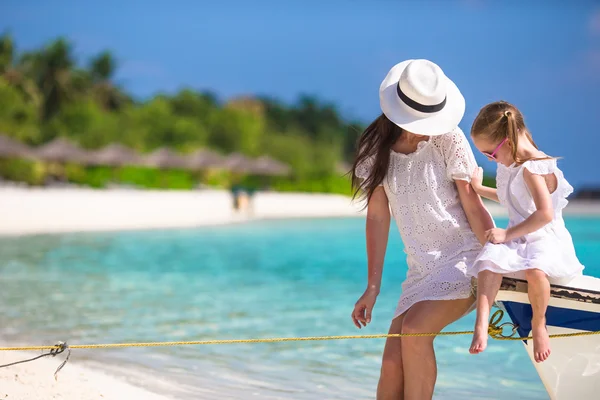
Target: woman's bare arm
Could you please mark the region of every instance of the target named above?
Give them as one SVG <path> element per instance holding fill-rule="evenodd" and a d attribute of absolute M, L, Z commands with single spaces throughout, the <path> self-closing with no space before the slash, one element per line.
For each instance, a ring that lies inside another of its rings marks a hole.
<path fill-rule="evenodd" d="M 469 182 L 462 180 L 457 180 L 455 181 L 458 191 L 460 200 L 472 230 L 475 234 L 481 244 L 484 245 L 487 241 L 486 232 L 494 227 L 494 223 L 492 218 L 479 196 Z"/>
<path fill-rule="evenodd" d="M 382 186 L 376 188 L 372 195 L 368 205 L 366 224 L 366 240 L 368 263 L 368 289 L 375 290 L 378 294 L 380 289 L 385 255 L 387 247 L 391 217 L 388 200 L 387 196 Z"/>

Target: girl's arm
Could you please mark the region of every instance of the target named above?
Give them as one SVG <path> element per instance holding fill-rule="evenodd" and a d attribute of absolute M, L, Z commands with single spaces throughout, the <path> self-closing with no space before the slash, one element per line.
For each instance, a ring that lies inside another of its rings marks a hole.
<path fill-rule="evenodd" d="M 460 200 L 471 228 L 482 245 L 484 245 L 487 241 L 486 232 L 494 227 L 494 223 L 490 214 L 487 210 L 481 199 L 469 182 L 462 180 L 455 180 Z"/>
<path fill-rule="evenodd" d="M 499 200 L 497 194 L 497 189 L 484 186 L 480 186 L 482 187 L 475 189 L 477 194 L 489 200 L 496 201 L 494 202 L 499 202 Z"/>
<path fill-rule="evenodd" d="M 536 231 L 540 229 L 552 221 L 554 216 L 554 211 L 550 193 L 543 175 L 537 175 L 532 173 L 525 167 L 523 173 L 524 180 L 532 196 L 536 207 L 536 211 L 532 213 L 529 217 L 522 222 L 506 230 L 506 241 L 512 240 Z"/>
<path fill-rule="evenodd" d="M 476 193 L 480 196 L 493 201 L 499 202 L 497 194 L 497 189 L 483 186 L 483 171 L 481 167 L 475 168 L 475 170 L 471 179 L 471 184 Z"/>

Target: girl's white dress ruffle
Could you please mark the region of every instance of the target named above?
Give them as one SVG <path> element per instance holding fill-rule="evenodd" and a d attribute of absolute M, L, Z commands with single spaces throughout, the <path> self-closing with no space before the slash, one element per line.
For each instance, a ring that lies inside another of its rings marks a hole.
<path fill-rule="evenodd" d="M 579 261 L 576 255 L 571 236 L 565 226 L 562 211 L 568 203 L 567 198 L 573 191 L 571 185 L 566 181 L 562 172 L 558 167 L 555 159 L 528 161 L 519 166 L 514 165 L 509 168 L 498 163 L 497 178 L 497 192 L 500 203 L 508 209 L 510 227 L 520 223 L 530 216 L 536 209 L 535 204 L 524 180 L 523 173 L 525 169 L 536 175 L 554 174 L 557 179 L 557 188 L 551 195 L 554 211 L 554 220 L 540 230 L 503 244 L 486 244 L 483 249 L 467 272 L 471 276 L 476 276 L 479 271 L 486 270 L 505 275 L 518 276 L 528 269 L 538 269 L 544 272 L 551 278 L 570 278 L 581 274 L 584 267 Z"/>

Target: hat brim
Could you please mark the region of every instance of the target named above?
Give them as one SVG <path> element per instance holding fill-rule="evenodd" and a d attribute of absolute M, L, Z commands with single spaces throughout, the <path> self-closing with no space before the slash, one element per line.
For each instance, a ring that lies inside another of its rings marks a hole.
<path fill-rule="evenodd" d="M 412 60 L 406 60 L 393 67 L 383 81 L 380 87 L 380 106 L 385 116 L 399 127 L 413 133 L 429 136 L 435 136 L 444 134 L 450 132 L 457 127 L 464 115 L 465 109 L 465 100 L 458 88 L 450 79 L 446 77 L 447 83 L 446 103 L 444 107 L 441 111 L 429 114 L 416 111 L 408 106 L 398 97 L 397 90 L 398 81 L 403 71 Z"/>

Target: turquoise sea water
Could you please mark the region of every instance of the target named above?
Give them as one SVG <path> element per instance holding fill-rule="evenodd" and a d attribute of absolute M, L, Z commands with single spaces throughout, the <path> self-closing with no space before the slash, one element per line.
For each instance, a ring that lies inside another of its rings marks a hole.
<path fill-rule="evenodd" d="M 0 336 L 9 343 L 50 344 L 63 339 L 72 344 L 139 341 L 160 341 L 386 333 L 407 271 L 401 241 L 393 226 L 387 254 L 382 292 L 375 307 L 373 322 L 366 330 L 358 331 L 350 320 L 350 311 L 366 284 L 363 219 L 322 219 L 318 220 L 282 220 L 188 230 L 52 235 L 0 239 Z M 137 382 L 142 374 L 153 374 L 151 390 L 174 392 L 165 382 L 176 382 L 178 398 L 241 399 L 373 399 L 384 341 L 380 339 L 344 341 L 230 345 L 75 351 L 71 357 Z M 548 398 L 520 342 L 492 342 L 485 353 L 474 357 L 467 353 L 470 336 L 436 338 L 439 372 L 436 399 L 543 399 Z M 580 260 L 586 265 L 586 274 L 600 276 L 600 219 L 567 219 Z M 473 313 L 448 328 L 452 330 L 471 330 L 474 319 Z"/>

